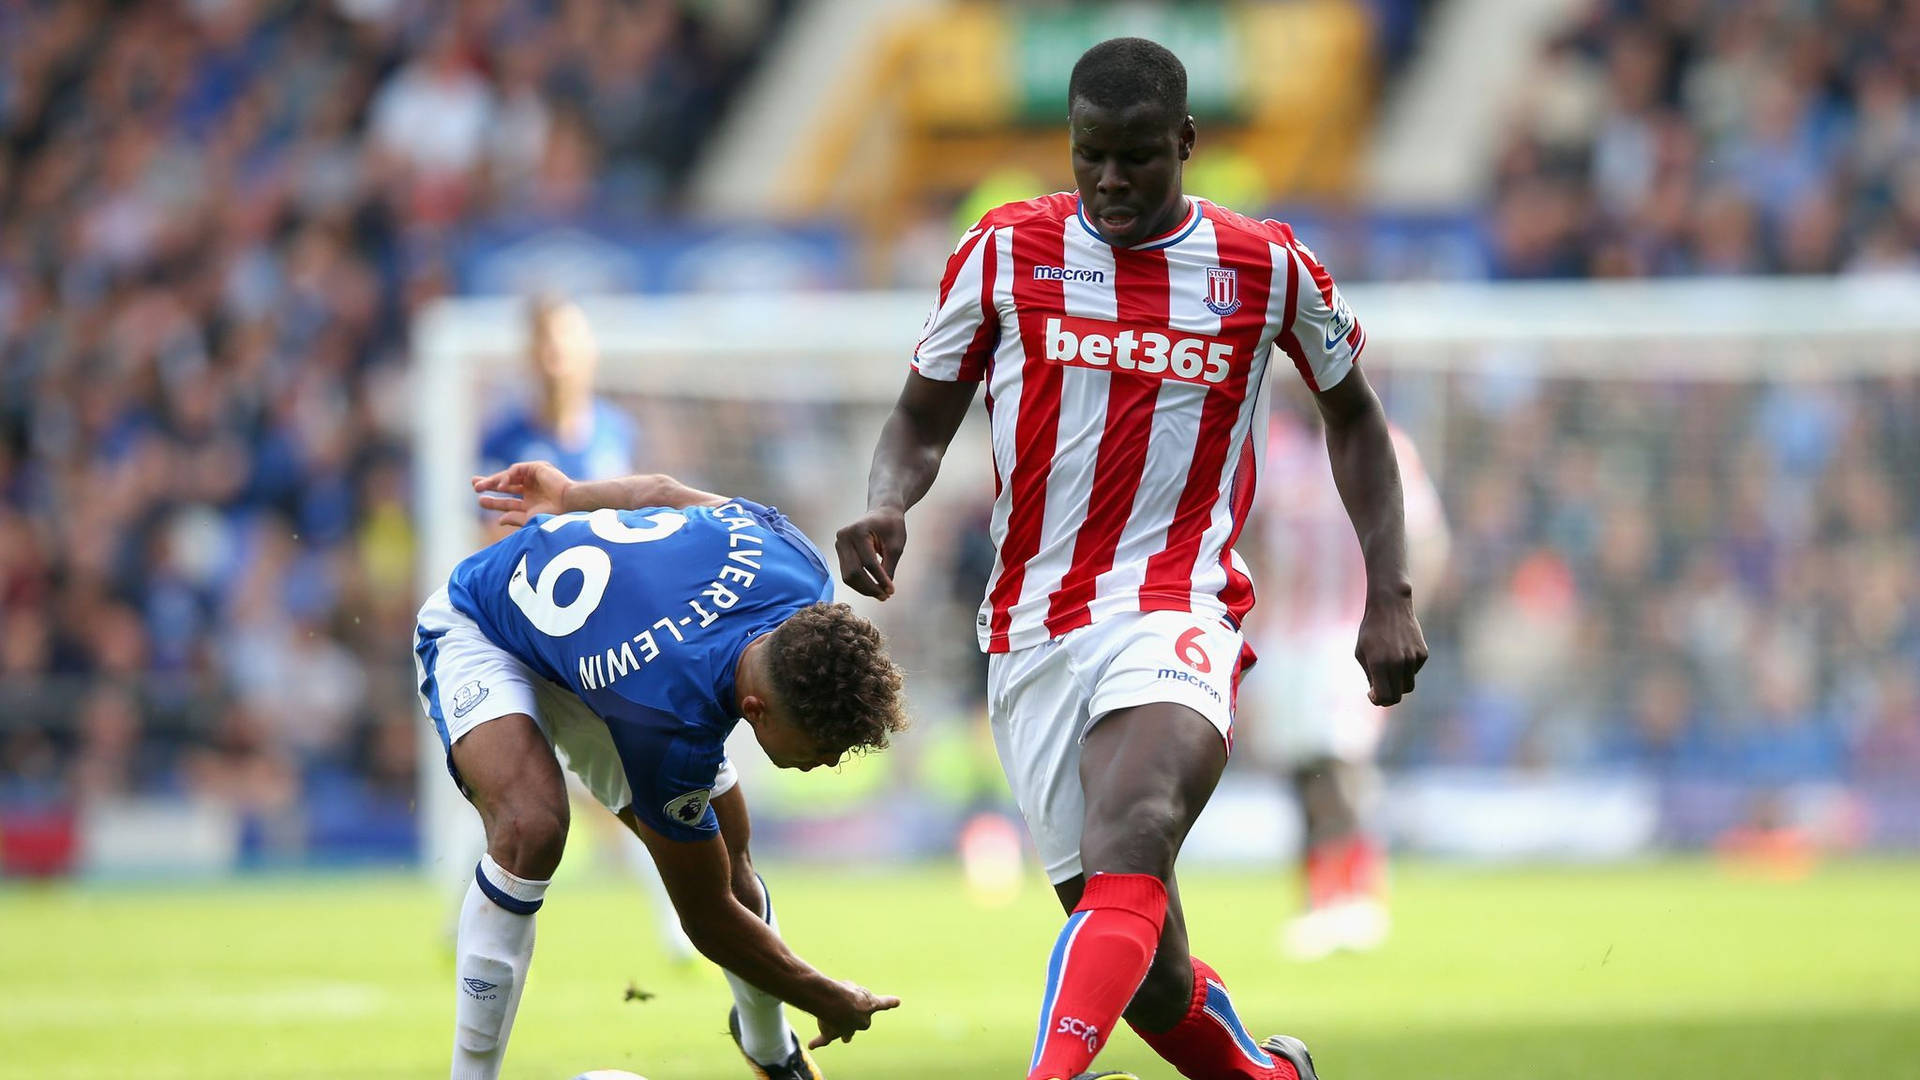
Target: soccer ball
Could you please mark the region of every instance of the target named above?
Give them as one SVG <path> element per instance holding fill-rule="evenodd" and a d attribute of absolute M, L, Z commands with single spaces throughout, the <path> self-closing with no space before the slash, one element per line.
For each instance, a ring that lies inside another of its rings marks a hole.
<path fill-rule="evenodd" d="M 621 1070 L 608 1069 L 604 1070 L 593 1070 L 579 1074 L 571 1080 L 647 1080 L 645 1078 L 633 1073 Z"/>

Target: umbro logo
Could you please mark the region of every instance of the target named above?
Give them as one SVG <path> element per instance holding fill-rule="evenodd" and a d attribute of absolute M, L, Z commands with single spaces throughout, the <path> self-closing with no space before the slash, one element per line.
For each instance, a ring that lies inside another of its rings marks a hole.
<path fill-rule="evenodd" d="M 489 982 L 476 978 L 463 978 L 462 982 L 470 992 L 477 996 L 485 994 L 496 989 L 498 984 Z"/>

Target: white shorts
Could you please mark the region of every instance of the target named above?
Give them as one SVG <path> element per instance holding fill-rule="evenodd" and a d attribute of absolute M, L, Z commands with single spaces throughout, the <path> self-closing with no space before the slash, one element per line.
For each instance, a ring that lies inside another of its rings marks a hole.
<path fill-rule="evenodd" d="M 1161 611 L 1118 614 L 1033 647 L 989 656 L 989 713 L 998 754 L 1051 882 L 1057 883 L 1081 874 L 1080 844 L 1085 811 L 1079 771 L 1083 740 L 1098 719 L 1122 708 L 1165 702 L 1187 706 L 1210 720 L 1231 750 L 1235 692 L 1244 642 L 1239 632 L 1221 621 L 1189 612 Z"/>
<path fill-rule="evenodd" d="M 1274 766 L 1295 767 L 1330 758 L 1355 763 L 1371 761 L 1383 735 L 1387 712 L 1368 700 L 1369 686 L 1365 672 L 1353 658 L 1354 637 L 1350 629 L 1332 633 L 1298 634 L 1260 641 L 1261 662 L 1246 676 L 1251 751 L 1260 761 Z"/>
<path fill-rule="evenodd" d="M 475 727 L 508 714 L 524 714 L 532 717 L 563 764 L 599 802 L 617 814 L 633 801 L 624 766 L 605 723 L 567 688 L 540 677 L 517 658 L 488 639 L 473 620 L 451 606 L 445 587 L 429 598 L 419 612 L 415 643 L 417 685 L 422 704 L 447 750 L 449 771 L 465 792 L 466 788 L 452 762 L 451 747 Z M 730 760 L 722 759 L 711 794 L 714 798 L 733 788 L 739 778 Z"/>

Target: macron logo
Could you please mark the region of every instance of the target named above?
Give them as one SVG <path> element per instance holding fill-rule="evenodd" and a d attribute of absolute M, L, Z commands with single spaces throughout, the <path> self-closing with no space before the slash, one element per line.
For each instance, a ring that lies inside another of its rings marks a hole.
<path fill-rule="evenodd" d="M 1105 271 L 1045 265 L 1035 265 L 1032 274 L 1034 280 L 1068 281 L 1094 283 L 1104 283 Z"/>
<path fill-rule="evenodd" d="M 1162 668 L 1157 671 L 1156 678 L 1164 680 L 1172 680 L 1190 684 L 1197 687 L 1217 703 L 1221 700 L 1221 693 L 1204 679 L 1189 672 L 1180 669 Z"/>

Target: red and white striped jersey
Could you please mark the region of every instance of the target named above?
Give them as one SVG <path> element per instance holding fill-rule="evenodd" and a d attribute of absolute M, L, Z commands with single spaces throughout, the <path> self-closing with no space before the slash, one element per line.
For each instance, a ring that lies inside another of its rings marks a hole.
<path fill-rule="evenodd" d="M 1365 345 L 1365 334 L 1323 267 L 1286 224 L 1250 219 L 1195 197 L 1177 229 L 1127 249 L 1110 245 L 1080 211 L 1077 193 L 1066 192 L 996 208 L 965 234 L 948 263 L 936 305 L 916 350 L 914 368 L 928 379 L 986 381 L 996 481 L 991 530 L 998 556 L 978 620 L 980 645 L 991 653 L 1026 648 L 1122 610 L 1190 610 L 1240 620 L 1253 604 L 1252 585 L 1232 547 L 1247 518 L 1257 483 L 1265 433 L 1269 355 L 1277 343 L 1312 389 L 1329 387 L 1344 379 Z"/>

